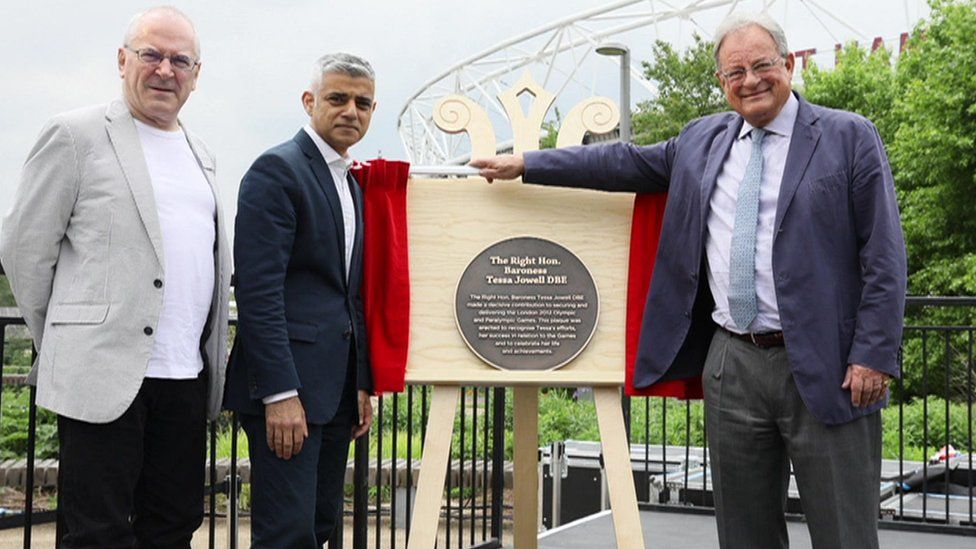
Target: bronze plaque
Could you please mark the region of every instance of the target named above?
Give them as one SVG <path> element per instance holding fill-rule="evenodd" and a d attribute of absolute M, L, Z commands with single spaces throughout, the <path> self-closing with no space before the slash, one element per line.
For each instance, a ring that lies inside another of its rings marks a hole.
<path fill-rule="evenodd" d="M 535 237 L 517 237 L 493 244 L 473 259 L 462 275 L 456 290 L 455 311 L 457 325 L 465 342 L 476 355 L 488 364 L 503 370 L 549 370 L 559 368 L 574 359 L 585 347 L 595 331 L 599 310 L 598 292 L 590 272 L 575 254 L 555 242 Z"/>

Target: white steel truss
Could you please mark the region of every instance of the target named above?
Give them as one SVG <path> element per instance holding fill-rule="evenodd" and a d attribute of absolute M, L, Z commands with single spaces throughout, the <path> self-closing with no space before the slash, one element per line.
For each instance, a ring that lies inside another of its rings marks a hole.
<path fill-rule="evenodd" d="M 432 122 L 432 111 L 438 100 L 449 94 L 465 95 L 486 109 L 494 124 L 500 150 L 511 144 L 511 133 L 504 110 L 495 96 L 508 88 L 527 70 L 548 90 L 573 102 L 593 94 L 598 76 L 619 63 L 619 58 L 600 56 L 594 52 L 599 45 L 627 37 L 641 39 L 633 53 L 630 74 L 637 98 L 653 96 L 656 92 L 655 83 L 643 78 L 640 60 L 649 58 L 651 41 L 661 39 L 680 47 L 689 44 L 692 32 L 710 40 L 712 31 L 724 16 L 735 10 L 767 12 L 783 25 L 794 51 L 805 51 L 812 58 L 830 65 L 835 45 L 855 40 L 865 43 L 879 36 L 889 49 L 897 51 L 900 34 L 908 31 L 928 9 L 922 0 L 883 0 L 860 1 L 840 0 L 620 0 L 556 22 L 508 40 L 458 63 L 431 79 L 406 101 L 398 116 L 398 131 L 408 159 L 415 164 L 436 165 L 464 163 L 468 158 L 469 144 L 463 136 L 443 133 Z M 872 8 L 875 15 L 897 13 L 897 19 L 884 25 L 877 23 L 883 17 L 872 17 Z"/>

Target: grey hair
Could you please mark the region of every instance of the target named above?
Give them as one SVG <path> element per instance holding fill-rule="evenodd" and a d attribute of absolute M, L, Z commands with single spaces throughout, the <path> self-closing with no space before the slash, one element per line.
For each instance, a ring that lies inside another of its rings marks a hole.
<path fill-rule="evenodd" d="M 777 22 L 765 13 L 731 13 L 720 23 L 715 32 L 714 39 L 714 56 L 717 69 L 721 70 L 719 62 L 719 51 L 724 40 L 729 34 L 750 26 L 758 26 L 770 34 L 774 41 L 778 52 L 781 56 L 786 57 L 789 53 L 785 32 Z"/>
<path fill-rule="evenodd" d="M 201 53 L 200 44 L 194 23 L 186 14 L 174 6 L 165 5 L 151 7 L 136 14 L 129 21 L 126 32 L 123 39 L 123 46 L 130 45 L 135 36 L 140 29 L 143 19 L 148 16 L 156 14 L 167 14 L 181 18 L 187 22 L 193 31 L 195 53 L 198 57 Z"/>
<path fill-rule="evenodd" d="M 332 53 L 321 56 L 315 63 L 310 86 L 311 91 L 317 91 L 321 84 L 322 76 L 331 73 L 340 73 L 352 77 L 364 77 L 375 82 L 375 73 L 368 61 L 352 54 L 344 53 Z"/>

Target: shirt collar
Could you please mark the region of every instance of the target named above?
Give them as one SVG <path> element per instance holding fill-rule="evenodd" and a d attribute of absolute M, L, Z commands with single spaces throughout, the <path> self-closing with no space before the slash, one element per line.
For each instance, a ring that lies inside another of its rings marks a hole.
<path fill-rule="evenodd" d="M 320 152 L 326 163 L 332 168 L 344 171 L 348 170 L 355 161 L 349 156 L 342 156 L 337 152 L 326 142 L 317 133 L 308 123 L 303 129 L 309 136 Z"/>
<path fill-rule="evenodd" d="M 763 128 L 768 132 L 781 136 L 790 138 L 797 116 L 799 103 L 794 94 L 791 92 L 788 99 L 775 119 Z M 744 120 L 737 139 L 742 139 L 752 130 L 753 126 L 746 121 Z"/>

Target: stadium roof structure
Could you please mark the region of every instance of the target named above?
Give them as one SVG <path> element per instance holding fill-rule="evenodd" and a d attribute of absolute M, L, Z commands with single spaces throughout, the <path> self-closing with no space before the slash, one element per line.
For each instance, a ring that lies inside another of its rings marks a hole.
<path fill-rule="evenodd" d="M 438 100 L 450 94 L 462 94 L 482 106 L 493 120 L 499 149 L 511 148 L 511 129 L 497 95 L 512 86 L 527 70 L 541 86 L 557 95 L 556 108 L 563 112 L 580 100 L 599 94 L 618 99 L 620 58 L 600 55 L 595 52 L 601 44 L 622 42 L 632 49 L 630 72 L 634 101 L 646 100 L 656 93 L 656 84 L 644 78 L 639 60 L 649 58 L 652 41 L 665 40 L 681 50 L 692 43 L 693 33 L 710 40 L 715 26 L 732 11 L 765 11 L 784 26 L 792 50 L 797 53 L 801 67 L 812 60 L 823 66 L 832 66 L 836 46 L 854 41 L 875 47 L 883 44 L 895 53 L 916 22 L 929 12 L 924 0 L 690 0 L 620 0 L 560 20 L 506 41 L 457 63 L 430 79 L 406 101 L 398 116 L 398 131 L 407 156 L 412 164 L 439 165 L 464 164 L 469 158 L 470 144 L 464 134 L 448 134 L 439 130 L 431 119 Z M 532 94 L 522 94 L 523 107 Z M 551 111 L 548 120 L 552 121 L 555 111 Z"/>

